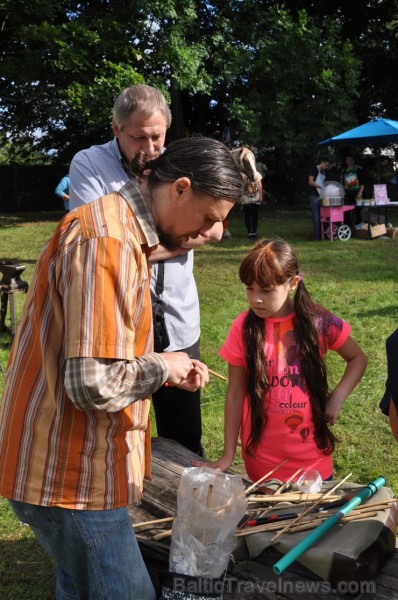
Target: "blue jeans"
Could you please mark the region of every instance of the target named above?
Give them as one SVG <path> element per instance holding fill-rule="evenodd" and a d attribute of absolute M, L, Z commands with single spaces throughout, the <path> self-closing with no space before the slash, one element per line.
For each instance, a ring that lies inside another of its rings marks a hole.
<path fill-rule="evenodd" d="M 320 211 L 320 197 L 317 193 L 316 195 L 309 195 L 309 199 L 311 210 L 313 229 L 314 240 L 321 240 L 321 234 Z"/>
<path fill-rule="evenodd" d="M 56 562 L 56 600 L 156 600 L 156 594 L 142 557 L 126 507 L 110 510 L 74 510 L 55 507 L 38 506 L 10 500 L 11 506 L 20 520 L 30 526 L 39 542 Z"/>

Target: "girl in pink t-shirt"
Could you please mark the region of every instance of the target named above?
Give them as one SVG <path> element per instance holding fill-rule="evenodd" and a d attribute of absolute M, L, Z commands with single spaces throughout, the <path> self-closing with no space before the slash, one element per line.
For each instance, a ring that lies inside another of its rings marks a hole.
<path fill-rule="evenodd" d="M 318 470 L 324 480 L 333 475 L 332 455 L 336 439 L 329 426 L 334 424 L 345 400 L 360 380 L 366 368 L 367 360 L 363 352 L 350 336 L 351 328 L 346 322 L 312 302 L 300 274 L 297 259 L 289 244 L 280 239 L 259 242 L 242 262 L 239 273 L 241 281 L 245 284 L 249 308 L 235 319 L 220 354 L 229 364 L 229 378 L 225 409 L 224 453 L 220 459 L 207 465 L 225 471 L 234 459 L 239 433 L 241 438 L 243 459 L 247 473 L 254 482 L 286 459 L 286 463 L 274 473 L 281 481 L 289 479 L 299 468 Z M 333 390 L 329 391 L 324 358 L 328 350 L 335 350 L 347 363 L 342 378 Z"/>

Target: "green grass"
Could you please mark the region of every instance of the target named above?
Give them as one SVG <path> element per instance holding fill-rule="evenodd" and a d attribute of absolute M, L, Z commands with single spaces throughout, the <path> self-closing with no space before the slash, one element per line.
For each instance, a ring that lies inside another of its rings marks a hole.
<path fill-rule="evenodd" d="M 0 498 L 0 547 L 1 551 L 0 562 L 0 600 L 54 600 L 53 592 L 55 579 L 53 566 L 47 555 L 37 543 L 29 527 L 20 524 L 5 499 Z"/>
<path fill-rule="evenodd" d="M 323 242 L 310 242 L 311 223 L 309 210 L 301 206 L 290 211 L 276 205 L 261 208 L 259 234 L 263 237 L 281 236 L 293 245 L 299 257 L 300 269 L 309 290 L 315 300 L 348 321 L 353 329 L 352 335 L 368 356 L 369 364 L 362 381 L 346 402 L 335 427 L 340 442 L 335 453 L 335 478 L 342 477 L 352 472 L 351 481 L 365 483 L 381 474 L 387 478 L 388 484 L 398 495 L 398 446 L 393 439 L 387 421 L 377 406 L 383 394 L 386 374 L 385 339 L 398 325 L 398 240 L 358 240 Z M 238 278 L 238 268 L 241 260 L 254 244 L 246 238 L 242 211 L 235 209 L 230 221 L 231 239 L 201 248 L 195 252 L 195 274 L 201 302 L 201 331 L 202 359 L 212 369 L 225 375 L 228 369 L 218 353 L 235 315 L 246 308 L 245 292 Z M 0 596 L 2 600 L 19 600 L 23 598 L 45 600 L 52 598 L 53 580 L 51 563 L 37 547 L 28 528 L 19 525 L 5 501 L 0 503 Z M 0 217 L 0 260 L 10 259 L 27 266 L 21 278 L 30 282 L 39 250 L 50 235 L 62 213 L 37 214 Z M 223 442 L 223 412 L 226 384 L 212 377 L 202 396 L 204 445 L 208 458 L 215 459 L 221 454 Z M 338 355 L 330 353 L 328 360 L 330 383 L 337 382 L 344 366 Z M 0 337 L 0 363 L 5 370 L 11 337 L 4 332 Z M 17 295 L 17 311 L 20 312 L 24 299 L 23 293 Z M 237 455 L 234 465 L 238 469 L 241 458 Z M 0 392 L 4 383 L 0 373 Z"/>

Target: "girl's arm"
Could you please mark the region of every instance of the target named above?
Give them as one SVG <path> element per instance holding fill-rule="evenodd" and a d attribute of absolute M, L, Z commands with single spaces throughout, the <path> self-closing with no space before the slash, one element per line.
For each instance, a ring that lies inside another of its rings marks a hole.
<path fill-rule="evenodd" d="M 397 411 L 395 405 L 393 401 L 390 402 L 389 413 L 389 420 L 390 426 L 393 436 L 396 441 L 398 441 L 398 418 Z"/>
<path fill-rule="evenodd" d="M 344 402 L 363 376 L 367 365 L 367 358 L 363 352 L 350 336 L 346 341 L 337 351 L 340 356 L 347 362 L 346 367 L 343 375 L 340 381 L 335 388 L 330 394 L 326 406 L 326 414 L 329 418 L 329 421 L 332 426 L 335 423 L 342 406 Z"/>
<path fill-rule="evenodd" d="M 240 429 L 243 404 L 244 398 L 246 391 L 246 372 L 244 368 L 235 366 L 229 364 L 229 368 L 228 387 L 226 397 L 224 413 L 224 451 L 222 457 L 213 463 L 206 463 L 199 461 L 192 461 L 192 466 L 205 466 L 223 471 L 227 470 L 231 464 L 234 458 Z"/>

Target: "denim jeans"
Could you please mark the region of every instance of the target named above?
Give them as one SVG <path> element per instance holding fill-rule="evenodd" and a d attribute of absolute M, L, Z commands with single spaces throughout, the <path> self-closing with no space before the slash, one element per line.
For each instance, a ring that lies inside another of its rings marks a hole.
<path fill-rule="evenodd" d="M 313 229 L 314 240 L 321 240 L 321 234 L 320 211 L 320 197 L 317 193 L 316 195 L 309 195 L 309 199 L 311 210 Z"/>
<path fill-rule="evenodd" d="M 30 526 L 38 541 L 56 562 L 56 600 L 156 600 L 156 594 L 142 557 L 126 507 L 110 510 L 74 510 L 55 507 L 37 506 L 10 500 L 10 504 L 20 520 Z"/>

